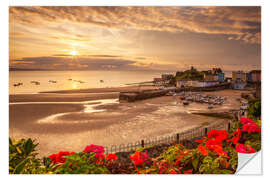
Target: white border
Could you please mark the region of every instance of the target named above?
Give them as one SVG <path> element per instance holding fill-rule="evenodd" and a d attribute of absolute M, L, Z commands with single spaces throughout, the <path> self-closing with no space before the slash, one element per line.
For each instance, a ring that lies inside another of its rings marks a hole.
<path fill-rule="evenodd" d="M 7 165 L 8 161 L 8 152 L 7 145 L 8 141 L 7 137 L 8 133 L 8 61 L 9 54 L 8 49 L 8 6 L 36 6 L 40 5 L 53 6 L 62 5 L 69 6 L 73 5 L 80 6 L 78 5 L 99 6 L 105 5 L 108 6 L 126 6 L 130 5 L 139 6 L 209 6 L 262 6 L 262 82 L 263 80 L 262 89 L 263 102 L 262 113 L 263 113 L 262 118 L 263 139 L 266 139 L 269 134 L 265 127 L 270 127 L 270 117 L 267 112 L 270 107 L 270 87 L 268 79 L 270 76 L 270 60 L 269 53 L 270 42 L 269 44 L 270 37 L 269 32 L 270 34 L 269 21 L 270 13 L 269 0 L 162 0 L 98 0 L 95 1 L 91 0 L 13 0 L 8 2 L 2 0 L 0 8 L 2 26 L 1 27 L 1 77 L 5 77 L 2 79 L 1 94 L 1 108 L 2 112 L 1 135 L 1 143 L 3 144 L 1 150 L 1 174 L 9 177 L 6 178 L 36 178 L 47 179 L 48 176 L 8 176 L 8 169 Z M 156 178 L 161 179 L 169 177 L 173 179 L 186 178 L 214 179 L 219 178 L 242 178 L 243 176 L 218 176 L 213 175 L 203 176 L 140 176 L 82 176 L 76 175 L 76 178 L 108 178 L 123 179 L 130 178 L 128 179 L 149 178 Z M 266 170 L 263 172 L 265 176 L 255 176 L 244 177 L 245 179 L 266 177 L 266 175 L 270 172 Z M 268 153 L 262 153 L 263 163 L 268 161 L 270 159 Z M 269 152 L 269 145 L 263 140 L 263 152 Z M 50 176 L 52 178 L 74 178 L 74 176 Z"/>
<path fill-rule="evenodd" d="M 89 0 L 13 0 L 8 3 L 11 5 L 15 5 L 20 6 L 22 5 L 27 6 L 25 5 L 34 6 L 41 5 L 54 6 L 61 5 L 70 6 L 74 5 L 75 6 L 87 6 L 85 5 L 92 6 L 120 6 L 118 5 L 125 6 L 172 6 L 176 5 L 177 6 L 182 5 L 191 6 L 254 6 L 262 4 L 262 2 L 266 1 L 268 0 L 212 0 L 95 0 L 97 1 Z"/>

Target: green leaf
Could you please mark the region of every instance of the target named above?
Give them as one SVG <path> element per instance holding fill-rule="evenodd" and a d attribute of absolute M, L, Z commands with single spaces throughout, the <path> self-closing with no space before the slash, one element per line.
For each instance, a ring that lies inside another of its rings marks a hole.
<path fill-rule="evenodd" d="M 34 147 L 34 145 L 31 139 L 29 138 L 26 142 L 24 146 L 25 151 L 26 155 L 28 155 L 33 151 Z"/>
<path fill-rule="evenodd" d="M 199 158 L 196 158 L 192 160 L 192 164 L 194 168 L 195 171 L 197 171 L 198 166 L 199 162 Z"/>
<path fill-rule="evenodd" d="M 22 171 L 25 165 L 29 159 L 28 158 L 24 160 L 19 163 L 15 168 L 13 172 L 15 174 L 20 174 Z"/>

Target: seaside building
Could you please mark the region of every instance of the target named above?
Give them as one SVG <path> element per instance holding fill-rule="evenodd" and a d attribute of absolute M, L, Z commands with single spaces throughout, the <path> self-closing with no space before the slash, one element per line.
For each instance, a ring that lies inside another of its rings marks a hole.
<path fill-rule="evenodd" d="M 232 74 L 232 81 L 239 82 L 246 82 L 247 80 L 247 76 L 245 72 L 241 71 L 233 71 Z"/>
<path fill-rule="evenodd" d="M 226 77 L 225 82 L 229 83 L 232 82 L 232 78 L 228 77 Z"/>
<path fill-rule="evenodd" d="M 185 80 L 176 80 L 176 87 L 180 88 L 185 87 L 187 87 L 187 81 Z"/>
<path fill-rule="evenodd" d="M 247 82 L 252 82 L 252 77 L 251 73 L 246 73 L 246 78 Z"/>
<path fill-rule="evenodd" d="M 218 81 L 220 82 L 224 82 L 225 81 L 225 77 L 224 73 L 220 72 L 222 73 L 218 73 Z"/>
<path fill-rule="evenodd" d="M 173 78 L 175 76 L 172 74 L 162 74 L 161 77 L 163 80 L 169 80 Z"/>
<path fill-rule="evenodd" d="M 163 85 L 167 82 L 161 78 L 153 78 L 153 83 L 156 85 Z"/>
<path fill-rule="evenodd" d="M 261 70 L 251 70 L 253 71 L 249 71 L 251 72 L 249 73 L 251 77 L 251 81 L 254 82 L 261 82 Z"/>
<path fill-rule="evenodd" d="M 246 87 L 247 83 L 247 77 L 248 77 L 247 73 L 246 73 L 242 71 L 233 71 L 232 74 L 232 88 L 235 89 L 244 89 Z"/>
<path fill-rule="evenodd" d="M 225 77 L 224 74 L 220 68 L 213 68 L 212 70 L 204 71 L 204 80 L 207 81 L 215 81 L 224 82 Z"/>
<path fill-rule="evenodd" d="M 216 78 L 214 74 L 205 73 L 204 76 L 204 80 L 207 81 L 215 81 L 213 80 L 218 79 L 217 76 Z"/>
<path fill-rule="evenodd" d="M 218 85 L 220 83 L 217 81 L 203 81 L 187 80 L 177 80 L 176 83 L 176 87 L 180 88 L 183 87 L 206 87 Z"/>
<path fill-rule="evenodd" d="M 233 82 L 232 85 L 233 89 L 237 89 L 242 90 L 240 89 L 245 89 L 245 88 L 247 84 L 246 82 Z"/>

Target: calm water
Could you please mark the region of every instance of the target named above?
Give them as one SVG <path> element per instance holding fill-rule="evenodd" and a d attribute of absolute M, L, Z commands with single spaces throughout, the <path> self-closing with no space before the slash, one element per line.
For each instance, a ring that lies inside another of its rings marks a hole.
<path fill-rule="evenodd" d="M 95 88 L 116 87 L 120 87 L 124 86 L 129 83 L 134 83 L 148 81 L 152 81 L 154 77 L 160 77 L 163 72 L 141 71 L 9 71 L 9 94 L 31 93 L 35 93 L 43 91 L 48 91 L 61 90 L 74 89 Z M 225 71 L 225 77 L 231 77 L 231 71 Z M 14 87 L 13 85 L 20 82 L 24 85 Z M 40 82 L 40 85 L 36 85 L 30 81 L 36 81 Z M 49 82 L 50 80 L 58 82 L 55 83 Z M 84 83 L 77 82 L 82 80 Z M 105 82 L 100 82 L 101 79 Z M 173 73 L 172 71 L 168 73 Z"/>
<path fill-rule="evenodd" d="M 143 72 L 129 71 L 131 72 L 123 71 L 9 71 L 9 94 L 30 93 L 36 93 L 42 91 L 64 90 L 69 89 L 97 88 L 112 87 L 119 87 L 124 86 L 128 83 L 133 83 L 153 80 L 153 77 L 160 77 L 162 73 L 158 72 Z M 20 82 L 24 85 L 14 87 L 13 84 Z M 36 81 L 40 82 L 40 85 L 36 85 L 30 81 Z M 55 83 L 49 82 L 49 80 L 58 81 Z M 77 82 L 82 80 L 84 83 Z M 101 79 L 105 82 L 100 82 Z M 67 80 L 71 78 L 73 80 Z"/>

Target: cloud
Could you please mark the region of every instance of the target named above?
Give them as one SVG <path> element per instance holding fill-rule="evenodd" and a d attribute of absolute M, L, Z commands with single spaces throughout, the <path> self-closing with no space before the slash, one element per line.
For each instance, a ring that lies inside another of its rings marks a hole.
<path fill-rule="evenodd" d="M 61 55 L 62 56 L 34 57 L 27 57 L 20 59 L 11 60 L 10 62 L 10 66 L 14 68 L 25 68 L 26 64 L 28 69 L 38 69 L 59 70 L 99 70 L 114 69 L 119 70 L 130 69 L 134 69 L 134 68 L 133 64 L 137 61 L 128 60 L 124 59 L 106 59 L 98 58 L 100 59 L 92 58 L 87 58 L 75 57 L 71 56 L 69 57 L 65 57 Z"/>
<path fill-rule="evenodd" d="M 34 26 L 46 26 L 47 23 L 61 23 L 65 21 L 82 24 L 89 24 L 109 28 L 128 29 L 179 32 L 188 31 L 197 33 L 214 34 L 228 35 L 228 39 L 233 40 L 241 40 L 248 43 L 255 43 L 260 44 L 261 34 L 261 11 L 260 7 L 77 7 L 79 6 L 73 7 L 49 7 L 44 6 L 40 7 L 10 7 L 10 23 L 13 23 L 17 22 Z"/>
<path fill-rule="evenodd" d="M 240 62 L 236 64 L 213 64 L 199 63 L 193 62 L 195 63 L 190 63 L 174 64 L 176 63 L 168 64 L 163 64 L 150 62 L 150 63 L 131 60 L 125 59 L 110 59 L 98 58 L 100 59 L 92 58 L 76 58 L 60 56 L 47 56 L 49 57 L 43 56 L 45 57 L 27 57 L 20 59 L 14 59 L 10 61 L 10 68 L 19 69 L 28 69 L 51 70 L 106 70 L 129 71 L 148 71 L 171 72 L 175 72 L 180 70 L 184 70 L 189 69 L 192 65 L 200 70 L 206 70 L 210 69 L 214 67 L 220 67 L 224 70 L 239 70 L 239 68 L 243 70 L 260 69 L 260 65 L 253 64 L 249 65 L 242 66 Z"/>

